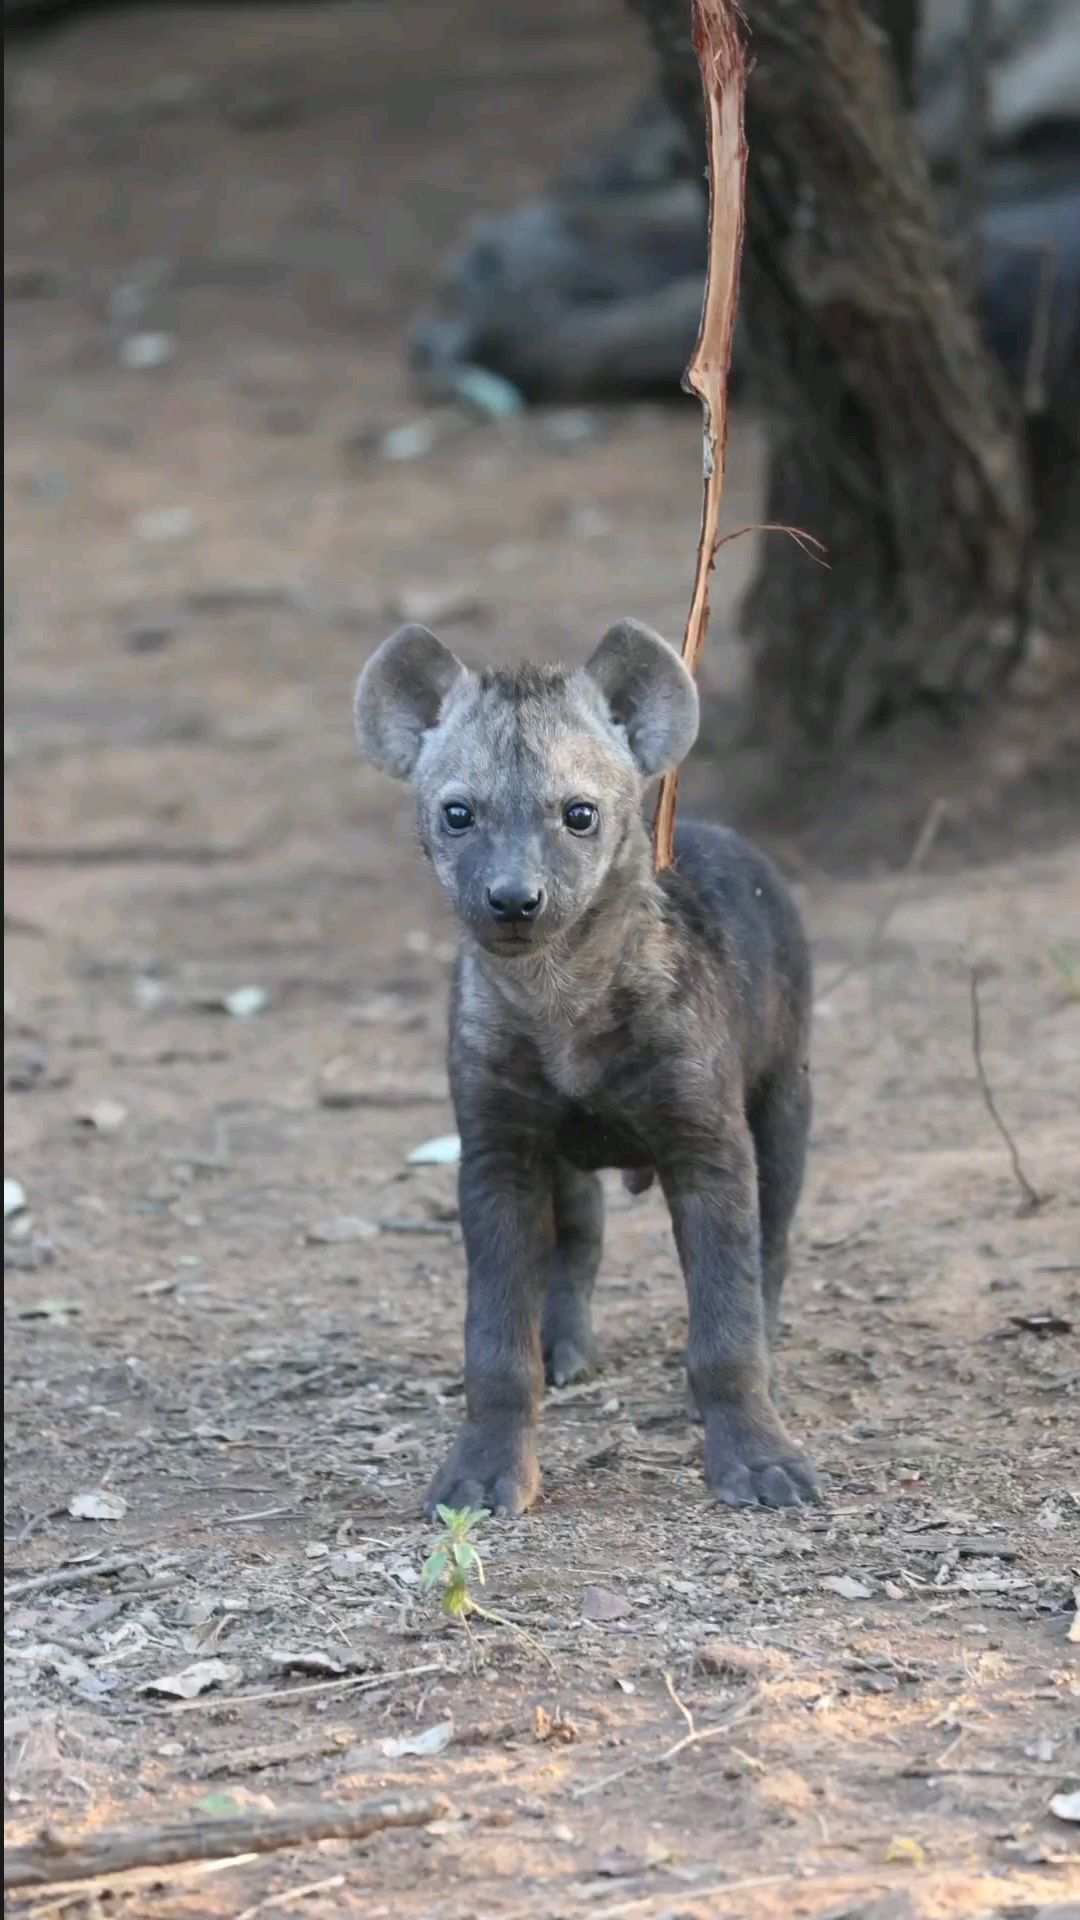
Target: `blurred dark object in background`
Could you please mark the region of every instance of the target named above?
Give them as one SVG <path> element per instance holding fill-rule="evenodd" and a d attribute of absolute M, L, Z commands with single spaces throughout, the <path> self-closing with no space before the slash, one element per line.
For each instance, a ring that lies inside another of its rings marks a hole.
<path fill-rule="evenodd" d="M 532 401 L 676 394 L 696 335 L 705 258 L 705 205 L 701 172 L 676 116 L 661 99 L 647 98 L 554 182 L 545 196 L 477 222 L 445 265 L 433 301 L 416 319 L 409 337 L 409 364 L 432 397 L 454 396 L 471 367 L 488 369 Z M 1025 395 L 1028 409 L 1065 422 L 1076 417 L 1080 362 L 1080 10 L 1074 0 L 1024 0 L 996 7 L 989 49 L 986 142 L 981 185 L 977 279 L 982 330 L 1017 388 L 1025 387 L 1034 352 L 1040 357 L 1038 391 Z M 966 209 L 961 188 L 969 66 L 966 3 L 932 0 L 923 17 L 914 78 L 918 123 L 935 179 L 944 229 L 962 247 Z M 746 340 L 739 335 L 733 378 L 736 389 L 745 371 Z"/>
<path fill-rule="evenodd" d="M 464 245 L 448 259 L 431 306 L 418 316 L 409 336 L 409 362 L 430 397 L 451 397 L 460 391 L 462 372 L 477 366 L 501 377 L 531 402 L 675 393 L 693 344 L 700 313 L 705 257 L 704 197 L 687 139 L 663 101 L 647 97 L 593 150 L 577 158 L 544 197 L 474 223 Z"/>

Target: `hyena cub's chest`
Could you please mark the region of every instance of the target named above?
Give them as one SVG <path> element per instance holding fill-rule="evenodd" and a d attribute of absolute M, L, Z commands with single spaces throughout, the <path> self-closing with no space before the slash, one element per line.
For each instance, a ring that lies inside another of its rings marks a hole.
<path fill-rule="evenodd" d="M 591 1034 L 586 1045 L 577 1033 L 551 1030 L 538 1046 L 543 1068 L 560 1106 L 558 1149 L 561 1155 L 582 1171 L 594 1171 L 604 1167 L 639 1168 L 651 1166 L 654 1158 L 643 1137 L 642 1080 L 638 1071 L 633 1044 L 628 1036 Z"/>

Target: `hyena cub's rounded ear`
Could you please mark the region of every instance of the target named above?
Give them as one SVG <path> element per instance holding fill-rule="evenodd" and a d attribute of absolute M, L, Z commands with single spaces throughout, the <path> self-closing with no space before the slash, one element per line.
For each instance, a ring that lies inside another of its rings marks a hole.
<path fill-rule="evenodd" d="M 648 778 L 676 767 L 692 747 L 698 731 L 699 705 L 696 687 L 681 659 L 662 638 L 636 620 L 624 619 L 611 626 L 584 669 L 603 693 L 614 722 L 623 729 L 638 770 Z"/>
<path fill-rule="evenodd" d="M 413 771 L 425 732 L 437 724 L 445 699 L 467 669 L 427 628 L 413 624 L 401 628 L 379 647 L 360 674 L 354 701 L 355 730 L 362 753 L 384 772 L 405 780 Z"/>

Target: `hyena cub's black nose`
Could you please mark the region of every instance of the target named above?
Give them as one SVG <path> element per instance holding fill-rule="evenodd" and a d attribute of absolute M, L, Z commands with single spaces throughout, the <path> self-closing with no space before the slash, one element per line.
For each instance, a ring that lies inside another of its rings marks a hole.
<path fill-rule="evenodd" d="M 487 899 L 493 918 L 502 923 L 537 920 L 543 911 L 545 900 L 544 890 L 531 883 L 505 882 L 487 890 Z"/>

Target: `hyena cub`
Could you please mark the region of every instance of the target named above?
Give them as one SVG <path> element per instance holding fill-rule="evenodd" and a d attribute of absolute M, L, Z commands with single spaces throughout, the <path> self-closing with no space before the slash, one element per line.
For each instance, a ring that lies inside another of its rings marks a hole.
<path fill-rule="evenodd" d="M 449 1068 L 461 1141 L 460 1210 L 468 1263 L 465 1423 L 427 1503 L 520 1513 L 538 1493 L 537 1423 L 545 1372 L 558 1385 L 584 1377 L 595 1361 L 590 1302 L 602 1249 L 602 1168 L 619 1168 L 634 1191 L 659 1177 L 670 1211 L 689 1298 L 688 1374 L 704 1422 L 707 1482 L 729 1504 L 797 1505 L 817 1494 L 815 1472 L 784 1428 L 770 1397 L 769 1339 L 775 1328 L 811 1113 L 807 1055 L 811 992 L 808 952 L 796 908 L 772 865 L 730 831 L 687 823 L 677 834 L 675 867 L 655 876 L 642 806 L 643 784 L 681 761 L 696 739 L 699 701 L 679 656 L 644 626 L 626 619 L 609 630 L 584 669 L 529 666 L 473 673 L 423 627 L 406 626 L 379 647 L 358 681 L 355 722 L 362 751 L 382 770 L 413 783 L 423 846 L 456 909 L 462 935 L 452 994 Z"/>

